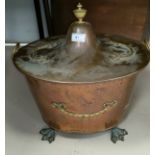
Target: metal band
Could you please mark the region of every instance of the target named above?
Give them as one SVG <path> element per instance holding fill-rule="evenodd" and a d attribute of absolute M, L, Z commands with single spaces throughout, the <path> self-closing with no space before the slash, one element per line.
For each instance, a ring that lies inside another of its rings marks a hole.
<path fill-rule="evenodd" d="M 64 113 L 70 116 L 82 118 L 94 117 L 104 113 L 108 111 L 114 107 L 118 104 L 118 101 L 114 100 L 110 101 L 108 101 L 103 104 L 103 106 L 102 110 L 99 111 L 94 113 L 87 114 L 75 113 L 68 110 L 67 109 L 64 104 L 65 103 L 59 102 L 52 102 L 50 106 L 53 108 L 54 108 L 62 112 L 63 113 Z"/>

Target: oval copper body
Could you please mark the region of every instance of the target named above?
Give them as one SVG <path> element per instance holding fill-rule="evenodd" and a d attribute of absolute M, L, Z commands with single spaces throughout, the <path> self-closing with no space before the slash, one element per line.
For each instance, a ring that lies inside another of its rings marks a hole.
<path fill-rule="evenodd" d="M 119 123 L 123 116 L 128 106 L 128 100 L 137 74 L 136 73 L 124 77 L 112 80 L 95 83 L 88 83 L 84 84 L 76 83 L 57 83 L 40 80 L 30 76 L 26 76 L 27 79 L 33 94 L 35 98 L 41 113 L 44 120 L 49 126 L 57 130 L 65 132 L 69 132 L 88 133 L 103 131 L 111 128 L 115 126 Z"/>
<path fill-rule="evenodd" d="M 113 127 L 119 123 L 128 107 L 128 102 L 130 95 L 137 73 L 146 66 L 149 61 L 149 53 L 146 47 L 141 43 L 124 37 L 104 34 L 96 37 L 94 34 L 90 24 L 83 21 L 86 11 L 87 10 L 80 8 L 83 7 L 79 4 L 74 12 L 79 21 L 73 23 L 70 27 L 67 36 L 57 36 L 30 43 L 30 44 L 18 50 L 13 56 L 13 62 L 20 71 L 24 73 L 26 77 L 44 120 L 51 128 L 65 132 L 91 133 L 95 132 L 104 131 Z"/>
<path fill-rule="evenodd" d="M 103 68 L 99 68 L 98 72 L 91 72 L 93 67 L 85 66 L 77 72 L 68 78 L 58 75 L 53 77 L 53 69 L 56 69 L 54 63 L 52 66 L 53 54 L 56 54 L 56 59 L 61 53 L 53 52 L 54 46 L 58 45 L 54 43 L 60 43 L 63 45 L 64 40 L 58 37 L 52 40 L 48 40 L 37 41 L 26 46 L 18 50 L 13 56 L 13 61 L 15 65 L 26 77 L 41 113 L 44 120 L 50 127 L 63 132 L 92 133 L 102 131 L 115 127 L 122 119 L 128 106 L 128 102 L 133 85 L 137 74 L 141 70 L 149 63 L 149 52 L 142 43 L 121 37 L 111 36 L 112 37 L 106 35 L 104 39 L 111 39 L 103 43 L 105 49 L 109 47 L 105 56 L 106 57 L 100 57 L 104 60 Z M 60 64 L 59 69 L 66 75 L 72 68 L 74 72 L 75 67 L 71 68 L 61 63 L 67 57 L 62 57 L 63 59 L 59 60 Z M 94 77 L 103 70 L 105 71 L 103 77 L 98 78 Z M 82 75 L 88 75 L 86 79 L 82 76 L 78 79 L 78 75 L 83 72 L 89 70 L 90 72 L 86 72 Z M 95 59 L 93 65 L 97 67 L 99 59 Z M 114 45 L 110 42 L 114 40 Z M 125 60 L 129 57 L 130 61 Z M 138 55 L 134 55 L 135 51 Z M 118 61 L 122 61 L 119 65 Z M 94 79 L 90 79 L 92 75 Z M 86 74 L 88 73 L 95 73 L 93 74 Z M 124 50 L 124 44 L 126 48 Z M 136 56 L 138 56 L 139 60 Z"/>

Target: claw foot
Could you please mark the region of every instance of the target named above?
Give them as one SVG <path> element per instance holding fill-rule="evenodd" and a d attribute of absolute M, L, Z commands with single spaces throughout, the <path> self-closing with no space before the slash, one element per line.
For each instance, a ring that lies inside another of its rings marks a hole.
<path fill-rule="evenodd" d="M 125 129 L 118 128 L 114 128 L 112 129 L 111 130 L 111 140 L 114 144 L 115 143 L 119 140 L 124 141 L 124 136 L 129 134 L 128 133 Z"/>
<path fill-rule="evenodd" d="M 50 128 L 43 128 L 45 129 L 41 129 L 39 133 L 42 135 L 42 140 L 46 140 L 50 143 L 54 141 L 55 139 L 55 130 Z"/>

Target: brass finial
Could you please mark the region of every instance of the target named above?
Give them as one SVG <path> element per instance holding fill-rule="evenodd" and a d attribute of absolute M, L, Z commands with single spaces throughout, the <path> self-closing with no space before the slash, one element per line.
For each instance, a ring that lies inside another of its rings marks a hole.
<path fill-rule="evenodd" d="M 75 16 L 79 21 L 79 22 L 83 22 L 83 18 L 85 17 L 87 10 L 82 8 L 83 7 L 81 3 L 78 3 L 77 5 L 77 9 L 73 10 L 73 12 Z"/>

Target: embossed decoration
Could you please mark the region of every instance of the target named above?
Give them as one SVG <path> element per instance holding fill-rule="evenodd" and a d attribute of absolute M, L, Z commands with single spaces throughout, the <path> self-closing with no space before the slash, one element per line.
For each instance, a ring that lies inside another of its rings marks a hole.
<path fill-rule="evenodd" d="M 85 118 L 97 116 L 101 114 L 105 113 L 105 112 L 110 110 L 118 104 L 118 101 L 114 100 L 110 101 L 108 101 L 103 104 L 102 110 L 101 110 L 97 112 L 85 114 L 77 113 L 69 111 L 65 105 L 63 104 L 65 103 L 59 102 L 52 102 L 51 106 L 50 104 L 51 107 L 60 111 L 63 113 L 64 113 L 70 116 L 82 118 Z"/>

